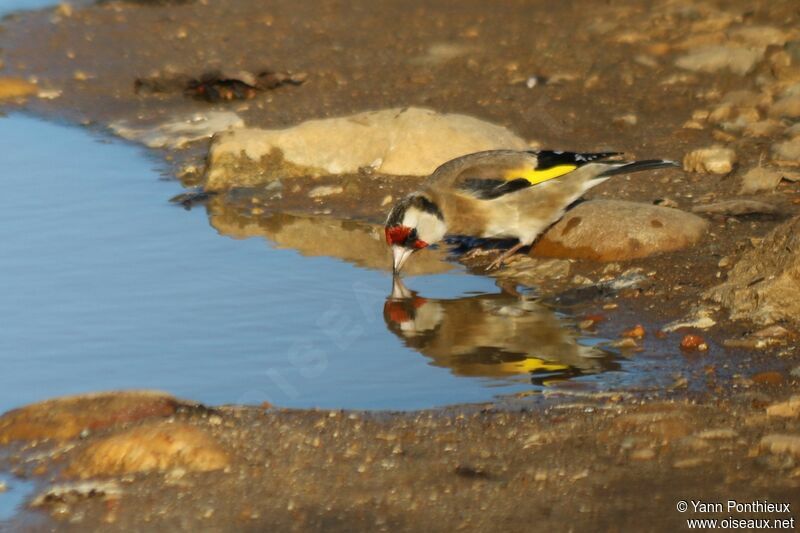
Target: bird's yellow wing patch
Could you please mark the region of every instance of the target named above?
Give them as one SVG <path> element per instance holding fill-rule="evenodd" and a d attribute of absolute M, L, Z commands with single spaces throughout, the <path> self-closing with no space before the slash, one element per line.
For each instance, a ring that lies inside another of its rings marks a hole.
<path fill-rule="evenodd" d="M 504 175 L 505 180 L 510 180 L 522 178 L 534 185 L 540 183 L 562 176 L 576 169 L 577 165 L 564 164 L 566 165 L 558 165 L 545 169 L 522 168 L 507 170 Z"/>

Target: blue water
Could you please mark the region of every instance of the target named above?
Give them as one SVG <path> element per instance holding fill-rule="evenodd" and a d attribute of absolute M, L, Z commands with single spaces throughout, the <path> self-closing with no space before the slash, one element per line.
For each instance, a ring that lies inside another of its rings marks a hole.
<path fill-rule="evenodd" d="M 272 402 L 279 405 L 303 407 L 412 409 L 452 403 L 490 400 L 495 394 L 530 389 L 524 379 L 508 379 L 499 389 L 497 379 L 458 376 L 407 346 L 384 324 L 383 307 L 392 284 L 388 273 L 361 268 L 330 257 L 303 257 L 293 250 L 272 248 L 264 239 L 236 240 L 222 237 L 210 228 L 204 210 L 183 211 L 165 200 L 182 190 L 178 183 L 160 178 L 159 163 L 140 148 L 121 142 L 110 142 L 83 129 L 57 125 L 14 114 L 0 120 L 3 207 L 0 211 L 0 358 L 3 370 L 0 380 L 0 411 L 57 395 L 122 388 L 153 388 L 212 404 Z M 409 284 L 427 298 L 452 298 L 460 295 L 498 292 L 491 279 L 457 272 L 412 278 Z"/>
<path fill-rule="evenodd" d="M 35 483 L 31 481 L 27 481 L 16 477 L 0 473 L 0 484 L 5 484 L 5 490 L 0 492 L 0 530 L 4 520 L 5 521 L 14 515 L 22 504 L 32 493 L 35 488 Z"/>
<path fill-rule="evenodd" d="M 0 0 L 0 17 L 4 16 L 15 11 L 22 10 L 30 10 L 43 8 L 59 4 L 57 0 Z M 78 5 L 74 2 L 70 2 L 74 5 Z"/>

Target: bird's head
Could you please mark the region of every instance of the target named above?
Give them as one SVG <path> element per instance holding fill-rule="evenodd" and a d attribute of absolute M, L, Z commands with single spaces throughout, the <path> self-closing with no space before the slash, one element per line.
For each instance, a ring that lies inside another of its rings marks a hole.
<path fill-rule="evenodd" d="M 387 243 L 392 247 L 393 257 L 393 273 L 398 274 L 405 263 L 413 253 L 441 240 L 446 233 L 447 228 L 441 210 L 425 193 L 413 193 L 399 201 L 392 209 L 385 224 L 385 235 Z"/>

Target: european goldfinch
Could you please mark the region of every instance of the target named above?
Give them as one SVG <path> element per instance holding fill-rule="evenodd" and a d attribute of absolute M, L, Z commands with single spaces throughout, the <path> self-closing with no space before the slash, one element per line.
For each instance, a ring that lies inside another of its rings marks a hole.
<path fill-rule="evenodd" d="M 422 189 L 403 198 L 392 208 L 385 225 L 385 237 L 393 252 L 393 271 L 396 276 L 414 252 L 440 241 L 446 234 L 487 238 L 516 238 L 519 242 L 500 256 L 488 269 L 496 268 L 522 247 L 530 246 L 543 231 L 562 217 L 568 207 L 588 190 L 615 175 L 678 166 L 677 162 L 665 160 L 622 161 L 615 158 L 622 154 L 617 152 L 581 153 L 554 151 L 526 151 L 496 150 L 474 153 L 457 158 L 440 165 L 426 181 Z"/>

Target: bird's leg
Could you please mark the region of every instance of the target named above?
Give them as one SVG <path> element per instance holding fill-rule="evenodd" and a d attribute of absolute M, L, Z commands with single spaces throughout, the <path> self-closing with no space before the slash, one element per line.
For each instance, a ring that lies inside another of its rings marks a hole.
<path fill-rule="evenodd" d="M 496 269 L 503 265 L 504 262 L 518 251 L 526 245 L 520 242 L 506 251 L 499 257 L 495 260 L 487 267 L 487 271 Z"/>

